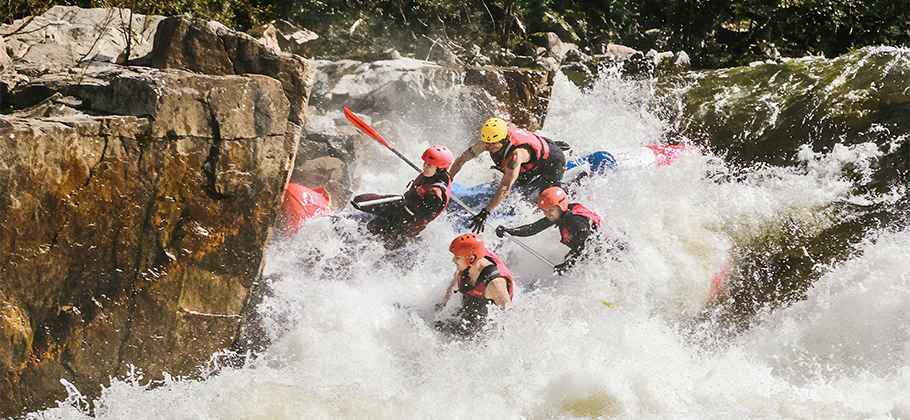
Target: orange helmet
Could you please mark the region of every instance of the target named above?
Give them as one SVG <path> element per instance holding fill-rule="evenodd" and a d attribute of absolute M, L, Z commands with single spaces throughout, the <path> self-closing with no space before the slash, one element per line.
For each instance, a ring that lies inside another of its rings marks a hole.
<path fill-rule="evenodd" d="M 467 233 L 459 236 L 453 240 L 450 246 L 450 250 L 453 254 L 463 256 L 467 258 L 471 256 L 475 257 L 471 262 L 483 257 L 485 253 L 485 246 L 481 236 L 473 233 Z"/>
<path fill-rule="evenodd" d="M 454 161 L 454 155 L 449 148 L 439 145 L 434 145 L 425 150 L 421 158 L 426 162 L 437 167 L 444 169 L 449 169 Z"/>
<path fill-rule="evenodd" d="M 562 211 L 567 211 L 568 207 L 568 197 L 566 192 L 560 187 L 555 186 L 545 189 L 540 195 L 538 201 L 538 207 L 542 210 L 546 210 L 553 206 L 559 206 Z"/>

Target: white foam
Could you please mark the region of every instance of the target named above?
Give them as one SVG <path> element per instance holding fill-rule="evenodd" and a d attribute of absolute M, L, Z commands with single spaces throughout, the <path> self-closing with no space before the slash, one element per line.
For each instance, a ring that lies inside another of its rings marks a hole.
<path fill-rule="evenodd" d="M 806 170 L 765 167 L 755 168 L 735 182 L 705 175 L 733 173 L 715 156 L 688 156 L 667 167 L 630 168 L 594 178 L 573 191 L 574 198 L 602 214 L 610 234 L 628 243 L 627 253 L 584 263 L 567 277 L 557 277 L 524 250 L 490 233 L 497 224 L 529 223 L 542 215 L 530 205 L 521 205 L 512 217 L 491 216 L 485 236 L 511 267 L 518 286 L 512 309 L 493 315 L 496 327 L 477 342 L 452 341 L 432 330 L 433 305 L 440 302 L 454 270 L 447 244 L 459 233 L 447 215 L 428 226 L 421 241 L 392 256 L 377 243 L 357 233 L 353 221 L 334 223 L 325 217 L 307 224 L 297 237 L 269 248 L 265 270 L 274 293 L 258 307 L 273 345 L 241 369 L 224 368 L 203 381 L 170 378 L 155 388 L 140 386 L 137 381 L 115 381 L 97 402 L 96 419 L 226 419 L 281 418 L 462 419 L 466 418 L 767 419 L 800 418 L 812 419 L 905 418 L 910 412 L 910 287 L 909 230 L 882 235 L 864 245 L 860 254 L 830 271 L 810 290 L 806 300 L 758 319 L 755 327 L 735 339 L 707 344 L 691 336 L 683 326 L 707 301 L 713 274 L 735 247 L 792 223 L 811 231 L 831 226 L 823 207 L 849 197 L 850 184 L 839 175 L 844 162 L 860 162 L 877 152 L 861 145 L 824 155 L 803 151 Z M 588 92 L 579 91 L 559 77 L 546 129 L 555 138 L 569 141 L 585 152 L 657 143 L 665 123 L 647 111 L 648 86 L 607 79 Z M 383 180 L 359 185 L 397 194 L 415 173 L 388 169 L 388 162 L 365 161 L 359 171 L 361 178 Z M 552 231 L 522 240 L 552 260 L 560 260 L 566 251 Z M 90 417 L 68 404 L 32 416 L 36 418 L 82 419 Z M 490 175 L 487 166 L 472 162 L 470 172 L 475 178 Z M 417 157 L 425 144 L 409 148 Z M 338 231 L 350 232 L 353 239 L 344 240 Z"/>

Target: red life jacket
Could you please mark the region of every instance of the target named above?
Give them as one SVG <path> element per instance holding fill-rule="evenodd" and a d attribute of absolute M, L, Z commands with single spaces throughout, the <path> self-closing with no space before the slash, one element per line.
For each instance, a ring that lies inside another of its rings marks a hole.
<path fill-rule="evenodd" d="M 597 230 L 601 227 L 601 218 L 593 211 L 578 203 L 570 203 L 568 211 L 572 214 L 582 216 L 591 220 L 594 224 L 594 229 Z M 573 236 L 569 231 L 560 225 L 561 243 L 566 244 L 570 242 Z"/>
<path fill-rule="evenodd" d="M 498 256 L 488 248 L 485 248 L 485 253 L 484 258 L 490 259 L 494 264 L 499 275 L 487 280 L 479 277 L 473 288 L 470 288 L 469 281 L 466 277 L 464 272 L 459 273 L 460 277 L 460 285 L 459 289 L 464 293 L 478 299 L 485 299 L 485 293 L 488 282 L 498 277 L 504 277 L 507 281 L 507 289 L 511 300 L 513 297 L 513 282 L 510 271 Z"/>
<path fill-rule="evenodd" d="M 490 154 L 497 166 L 504 172 L 506 158 L 516 147 L 526 146 L 530 147 L 533 151 L 530 161 L 521 165 L 520 172 L 532 171 L 536 169 L 538 160 L 546 160 L 549 156 L 550 147 L 547 141 L 543 138 L 523 128 L 508 125 L 508 134 L 509 144 L 505 147 L 498 161 L 494 155 Z"/>
<path fill-rule="evenodd" d="M 451 191 L 449 187 L 450 185 L 440 180 L 435 182 L 424 182 L 424 175 L 420 174 L 414 181 L 409 189 L 405 194 L 405 197 L 411 197 L 415 194 L 422 199 L 426 196 L 427 193 L 432 191 L 433 188 L 439 188 L 445 196 L 445 206 L 433 216 L 433 220 L 444 211 L 448 204 L 451 197 Z"/>

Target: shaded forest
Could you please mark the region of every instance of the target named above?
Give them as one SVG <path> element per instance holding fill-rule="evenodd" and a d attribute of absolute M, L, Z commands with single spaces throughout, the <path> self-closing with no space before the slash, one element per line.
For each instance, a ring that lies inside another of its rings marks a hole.
<path fill-rule="evenodd" d="M 142 14 L 187 15 L 221 22 L 234 29 L 245 31 L 272 20 L 281 19 L 316 32 L 322 39 L 320 58 L 368 58 L 373 54 L 394 48 L 401 53 L 425 59 L 440 51 L 472 61 L 471 56 L 485 54 L 496 64 L 506 64 L 509 57 L 535 55 L 535 33 L 555 32 L 563 42 L 574 43 L 589 54 L 597 54 L 605 43 L 618 43 L 642 50 L 687 51 L 695 68 L 716 68 L 742 65 L 753 61 L 810 55 L 833 57 L 869 45 L 910 45 L 910 0 L 533 0 L 138 0 L 7 0 L 2 10 L 3 23 L 42 12 L 55 5 L 71 5 L 83 7 L 123 7 Z"/>

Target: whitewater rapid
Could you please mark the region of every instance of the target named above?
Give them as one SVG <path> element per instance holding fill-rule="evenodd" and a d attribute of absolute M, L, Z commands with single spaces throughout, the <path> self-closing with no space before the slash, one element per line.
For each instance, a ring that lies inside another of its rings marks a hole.
<path fill-rule="evenodd" d="M 807 230 L 822 230 L 832 222 L 818 213 L 834 202 L 863 199 L 850 196 L 851 183 L 839 176 L 838 166 L 861 164 L 877 153 L 874 144 L 838 149 L 830 154 L 801 153 L 801 169 L 761 167 L 734 181 L 719 181 L 715 175 L 733 171 L 716 152 L 708 150 L 664 167 L 627 167 L 580 184 L 572 197 L 603 215 L 607 233 L 628 245 L 611 258 L 583 263 L 566 277 L 555 277 L 544 264 L 520 248 L 491 234 L 497 224 L 518 225 L 542 217 L 532 206 L 517 202 L 514 214 L 493 213 L 484 235 L 510 267 L 518 285 L 512 309 L 492 312 L 494 327 L 477 341 L 452 340 L 433 330 L 434 305 L 440 302 L 454 270 L 447 244 L 461 232 L 458 217 L 447 214 L 431 224 L 418 242 L 392 254 L 357 232 L 352 221 L 321 218 L 312 221 L 295 237 L 277 241 L 268 249 L 264 273 L 270 293 L 257 308 L 271 344 L 242 367 L 213 367 L 205 380 L 170 378 L 149 388 L 136 380 L 115 380 L 94 403 L 94 414 L 85 414 L 77 389 L 59 407 L 29 416 L 50 419 L 429 419 L 498 419 L 593 418 L 630 419 L 910 419 L 910 256 L 910 229 L 869 231 L 853 257 L 827 269 L 803 299 L 779 310 L 760 312 L 740 334 L 713 333 L 710 320 L 696 321 L 710 297 L 712 276 L 724 265 L 736 274 L 734 249 L 792 222 Z M 581 91 L 561 76 L 557 78 L 543 135 L 571 143 L 579 156 L 601 150 L 616 152 L 661 142 L 668 123 L 655 112 L 648 84 L 625 82 L 606 72 L 590 90 Z M 388 152 L 365 141 L 356 192 L 400 192 L 416 174 Z M 396 145 L 406 156 L 417 157 L 433 141 L 461 152 L 477 135 L 472 128 L 439 130 L 404 115 Z M 565 251 L 554 229 L 522 240 L 552 261 L 561 261 Z M 496 179 L 488 161 L 469 161 L 456 181 L 468 186 Z"/>

